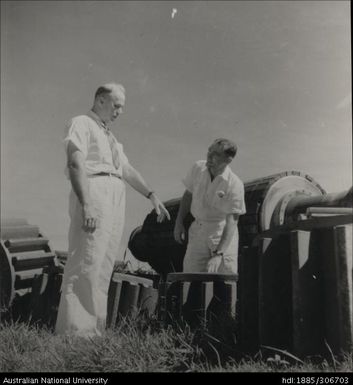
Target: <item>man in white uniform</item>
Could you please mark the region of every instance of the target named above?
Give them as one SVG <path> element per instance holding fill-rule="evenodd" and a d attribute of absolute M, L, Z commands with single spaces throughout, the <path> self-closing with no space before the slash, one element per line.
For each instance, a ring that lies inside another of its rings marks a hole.
<path fill-rule="evenodd" d="M 150 200 L 158 216 L 158 222 L 166 218 L 171 219 L 167 210 L 136 169 L 132 167 L 123 151 L 123 147 L 116 139 L 108 127 L 121 113 L 125 102 L 125 88 L 115 82 L 99 87 L 96 92 L 92 109 L 85 115 L 75 117 L 68 123 L 65 140 L 67 159 L 67 175 L 71 181 L 72 189 L 70 194 L 69 209 L 70 219 L 68 259 L 64 271 L 61 300 L 60 301 L 56 326 L 56 334 L 73 334 L 85 337 L 100 336 L 105 327 L 107 308 L 107 294 L 113 268 L 118 256 L 120 243 L 124 224 L 125 206 L 125 181 L 137 191 Z"/>
<path fill-rule="evenodd" d="M 238 222 L 239 216 L 245 213 L 244 186 L 242 182 L 231 170 L 228 166 L 236 155 L 237 149 L 236 144 L 226 139 L 218 139 L 209 147 L 206 161 L 197 161 L 193 166 L 183 181 L 186 189 L 182 197 L 174 230 L 175 240 L 180 243 L 185 242 L 186 236 L 183 222 L 189 210 L 195 219 L 189 230 L 188 244 L 183 265 L 183 272 L 190 272 L 237 273 L 238 245 Z"/>

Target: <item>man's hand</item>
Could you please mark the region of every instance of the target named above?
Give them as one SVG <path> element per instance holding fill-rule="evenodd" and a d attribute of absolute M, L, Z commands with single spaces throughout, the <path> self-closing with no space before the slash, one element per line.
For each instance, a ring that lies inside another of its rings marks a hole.
<path fill-rule="evenodd" d="M 214 256 L 212 256 L 208 263 L 208 272 L 211 273 L 217 273 L 217 272 L 222 261 L 222 256 L 218 255 Z"/>
<path fill-rule="evenodd" d="M 185 243 L 186 239 L 186 231 L 184 226 L 183 223 L 176 221 L 174 229 L 174 237 L 175 241 L 181 244 Z"/>
<path fill-rule="evenodd" d="M 92 233 L 96 230 L 97 223 L 97 219 L 91 204 L 84 204 L 82 208 L 83 222 L 83 223 L 82 227 L 85 232 Z"/>
<path fill-rule="evenodd" d="M 154 193 L 153 193 L 150 198 L 151 201 L 155 209 L 157 216 L 157 222 L 162 222 L 166 217 L 169 221 L 170 219 L 170 215 L 168 211 L 165 207 L 164 205 Z"/>

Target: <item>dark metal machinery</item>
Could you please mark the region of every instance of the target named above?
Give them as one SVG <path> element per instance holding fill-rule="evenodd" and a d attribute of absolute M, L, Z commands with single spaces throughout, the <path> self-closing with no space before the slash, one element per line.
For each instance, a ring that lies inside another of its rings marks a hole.
<path fill-rule="evenodd" d="M 260 346 L 269 346 L 288 349 L 299 355 L 308 355 L 326 351 L 330 349 L 337 354 L 343 351 L 352 351 L 352 236 L 352 189 L 334 194 L 326 194 L 322 187 L 308 175 L 294 171 L 277 174 L 263 179 L 258 179 L 245 184 L 245 196 L 248 213 L 241 217 L 239 223 L 240 240 L 239 265 L 240 338 L 245 348 L 255 350 Z"/>
<path fill-rule="evenodd" d="M 271 346 L 290 350 L 299 355 L 313 354 L 329 348 L 335 353 L 352 350 L 352 226 L 352 190 L 330 195 L 309 175 L 296 171 L 287 171 L 244 183 L 247 213 L 239 219 L 239 256 L 238 309 L 239 339 L 244 350 L 255 351 L 261 346 Z M 154 211 L 147 216 L 143 224 L 130 235 L 129 247 L 135 258 L 148 262 L 162 276 L 181 271 L 185 250 L 173 240 L 173 229 L 180 200 L 176 199 L 167 202 L 173 218 L 169 224 L 157 224 Z M 187 229 L 192 218 L 188 217 L 185 225 Z"/>
<path fill-rule="evenodd" d="M 4 219 L 1 223 L 0 258 L 0 320 L 2 314 L 6 313 L 18 299 L 32 292 L 33 284 L 35 287 L 35 281 L 42 277 L 43 273 L 55 268 L 57 264 L 55 252 L 51 248 L 48 239 L 42 235 L 38 227 L 30 224 L 24 219 Z M 27 301 L 26 307 L 30 307 L 30 301 Z"/>

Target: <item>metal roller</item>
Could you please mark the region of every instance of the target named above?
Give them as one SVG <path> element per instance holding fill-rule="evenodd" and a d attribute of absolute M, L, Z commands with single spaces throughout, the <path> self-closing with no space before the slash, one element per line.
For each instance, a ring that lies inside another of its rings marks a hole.
<path fill-rule="evenodd" d="M 246 182 L 244 185 L 245 190 L 246 214 L 241 216 L 239 220 L 240 247 L 246 246 L 250 247 L 255 237 L 260 233 L 273 227 L 284 224 L 288 217 L 286 213 L 288 205 L 294 198 L 299 200 L 310 197 L 324 196 L 325 191 L 313 178 L 306 174 L 298 171 L 288 171 Z"/>

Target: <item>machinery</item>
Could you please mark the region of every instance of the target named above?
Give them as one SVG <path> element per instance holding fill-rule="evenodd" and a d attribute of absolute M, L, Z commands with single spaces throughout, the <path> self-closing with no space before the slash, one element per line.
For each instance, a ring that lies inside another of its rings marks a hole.
<path fill-rule="evenodd" d="M 33 312 L 38 304 L 32 294 L 33 288 L 36 288 L 43 293 L 48 283 L 43 281 L 44 276 L 48 281 L 48 274 L 58 269 L 58 265 L 55 252 L 51 248 L 48 239 L 42 234 L 37 226 L 29 224 L 25 219 L 4 219 L 1 223 L 0 258 L 0 320 L 9 310 L 16 311 L 16 315 L 23 317 L 24 313 Z"/>
<path fill-rule="evenodd" d="M 337 354 L 353 351 L 352 250 L 352 190 L 328 195 L 321 186 L 308 175 L 297 171 L 288 171 L 244 183 L 247 213 L 239 219 L 239 275 L 235 281 L 236 292 L 229 290 L 230 306 L 235 312 L 237 340 L 243 352 L 256 352 L 262 346 L 288 350 L 299 356 L 321 354 L 328 351 Z M 22 302 L 39 318 L 53 325 L 55 321 L 55 308 L 58 304 L 63 267 L 60 263 L 65 261 L 66 254 L 53 252 L 47 239 L 36 226 L 30 224 L 25 220 L 14 219 L 1 221 L 0 271 L 0 318 L 22 298 L 29 294 L 28 300 Z M 174 225 L 180 202 L 180 197 L 164 202 L 171 215 L 171 221 L 158 223 L 155 211 L 149 212 L 142 225 L 133 230 L 127 246 L 138 260 L 148 263 L 158 274 L 143 277 L 138 274 L 113 273 L 108 300 L 108 323 L 113 326 L 119 317 L 143 307 L 150 315 L 158 306 L 157 297 L 163 298 L 161 287 L 167 283 L 191 278 L 177 275 L 181 272 L 186 246 L 175 242 L 173 235 Z M 200 276 L 198 286 L 206 288 L 209 278 Z M 189 214 L 184 223 L 187 230 L 194 219 Z M 202 313 L 208 314 L 205 306 Z M 214 282 L 220 277 L 212 277 Z"/>
<path fill-rule="evenodd" d="M 173 231 L 176 218 L 178 211 L 180 199 L 172 199 L 163 203 L 171 215 L 171 220 L 160 223 L 156 222 L 156 215 L 154 211 L 147 215 L 142 226 L 137 227 L 131 234 L 129 239 L 128 246 L 134 257 L 141 261 L 146 262 L 159 274 L 164 278 L 171 272 L 178 272 L 182 271 L 183 258 L 186 250 L 186 245 L 181 245 L 174 240 Z M 185 220 L 185 226 L 187 230 L 194 219 L 190 213 Z"/>
<path fill-rule="evenodd" d="M 261 346 L 271 346 L 289 350 L 299 355 L 310 355 L 330 349 L 335 353 L 352 350 L 353 339 L 352 302 L 352 189 L 336 194 L 326 194 L 323 188 L 310 176 L 298 171 L 287 171 L 244 183 L 247 213 L 239 218 L 239 274 L 237 298 L 239 340 L 244 350 L 255 351 Z M 181 271 L 185 248 L 173 240 L 173 229 L 180 199 L 165 202 L 172 217 L 170 223 L 156 223 L 156 214 L 152 211 L 146 218 L 143 224 L 132 232 L 129 242 L 129 249 L 138 260 L 147 262 L 162 276 Z M 185 224 L 187 229 L 194 218 L 188 217 Z"/>

